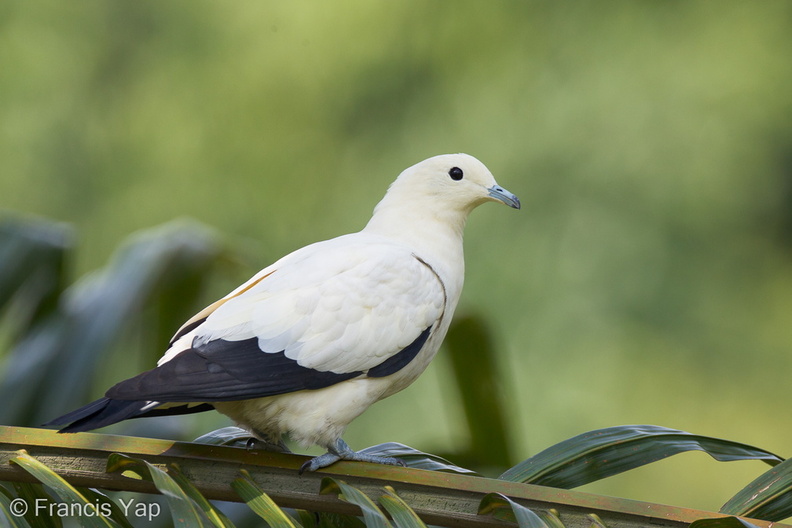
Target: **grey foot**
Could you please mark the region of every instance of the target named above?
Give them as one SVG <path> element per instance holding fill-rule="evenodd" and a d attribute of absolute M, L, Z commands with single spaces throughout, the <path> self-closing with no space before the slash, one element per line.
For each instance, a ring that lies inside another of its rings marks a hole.
<path fill-rule="evenodd" d="M 381 457 L 353 451 L 342 439 L 338 439 L 334 445 L 330 446 L 327 453 L 316 457 L 308 461 L 301 466 L 299 473 L 301 474 L 305 471 L 315 471 L 327 467 L 340 460 L 358 461 L 406 467 L 406 465 L 401 459 L 390 457 Z"/>

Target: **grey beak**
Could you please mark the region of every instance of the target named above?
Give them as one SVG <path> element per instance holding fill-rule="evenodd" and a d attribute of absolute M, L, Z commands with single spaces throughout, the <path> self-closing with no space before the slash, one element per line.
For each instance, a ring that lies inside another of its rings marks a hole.
<path fill-rule="evenodd" d="M 488 188 L 489 196 L 511 207 L 516 209 L 520 209 L 520 201 L 514 194 L 499 186 L 497 185 Z"/>

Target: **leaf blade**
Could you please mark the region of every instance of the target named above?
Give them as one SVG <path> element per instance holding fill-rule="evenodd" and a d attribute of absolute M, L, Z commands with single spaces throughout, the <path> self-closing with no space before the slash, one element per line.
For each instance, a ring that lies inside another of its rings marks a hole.
<path fill-rule="evenodd" d="M 5 518 L 0 518 L 0 521 L 5 521 L 10 528 L 32 528 L 23 515 L 19 515 L 16 509 L 17 513 L 12 513 L 13 508 L 12 501 L 15 500 L 10 493 L 8 493 L 4 487 L 0 486 L 0 515 Z"/>
<path fill-rule="evenodd" d="M 690 524 L 690 528 L 759 528 L 758 526 L 738 517 L 721 517 L 717 518 L 699 519 Z"/>
<path fill-rule="evenodd" d="M 23 450 L 16 456 L 9 461 L 25 470 L 50 489 L 63 501 L 70 505 L 78 505 L 78 511 L 88 512 L 92 510 L 93 514 L 85 513 L 76 518 L 81 526 L 93 528 L 108 528 L 114 526 L 96 510 L 96 506 L 88 501 L 81 493 L 62 478 L 56 472 L 33 457 Z"/>
<path fill-rule="evenodd" d="M 772 521 L 779 521 L 792 516 L 792 459 L 789 459 L 759 476 L 736 494 L 721 508 L 720 512 L 731 515 L 743 516 Z"/>
<path fill-rule="evenodd" d="M 506 519 L 516 522 L 520 528 L 552 528 L 535 512 L 527 507 L 523 506 L 504 495 L 499 493 L 490 493 L 485 495 L 480 503 L 478 515 L 492 514 L 501 519 L 506 512 Z"/>
<path fill-rule="evenodd" d="M 404 462 L 407 467 L 436 471 L 448 472 L 471 475 L 479 475 L 474 471 L 460 467 L 439 456 L 423 452 L 406 445 L 395 442 L 389 442 L 365 448 L 359 452 L 377 456 L 398 458 Z"/>
<path fill-rule="evenodd" d="M 704 451 L 718 461 L 747 460 L 761 460 L 771 465 L 779 464 L 783 459 L 769 452 L 752 446 L 653 425 L 632 425 L 613 427 L 587 432 L 559 443 L 521 462 L 501 475 L 498 479 L 569 489 L 620 473 L 682 452 L 694 450 Z"/>
<path fill-rule="evenodd" d="M 255 482 L 247 471 L 241 470 L 242 476 L 234 480 L 231 485 L 236 492 L 254 512 L 267 522 L 271 528 L 297 528 L 295 522 L 282 510 L 277 505 Z"/>
<path fill-rule="evenodd" d="M 204 434 L 193 440 L 194 443 L 201 443 L 205 444 L 242 447 L 246 447 L 250 441 L 255 441 L 256 439 L 250 432 L 242 428 L 235 426 L 227 426 Z"/>
<path fill-rule="evenodd" d="M 231 520 L 209 502 L 174 463 L 169 469 L 168 474 L 193 502 L 197 504 L 206 516 L 209 521 L 217 528 L 235 528 Z"/>
<path fill-rule="evenodd" d="M 83 494 L 90 501 L 95 504 L 102 505 L 106 504 L 110 514 L 108 518 L 123 528 L 134 528 L 133 526 L 124 515 L 122 508 L 118 504 L 105 494 L 95 489 L 89 488 L 77 488 L 79 492 Z"/>
<path fill-rule="evenodd" d="M 57 504 L 54 499 L 45 489 L 43 484 L 37 483 L 14 482 L 13 485 L 18 497 L 24 500 L 27 505 L 36 504 L 40 504 L 48 508 L 50 504 Z M 42 515 L 36 515 L 36 510 L 28 508 L 24 516 L 32 528 L 62 528 L 63 524 L 61 519 L 56 517 L 48 518 Z"/>
<path fill-rule="evenodd" d="M 394 488 L 390 486 L 385 486 L 386 494 L 380 497 L 378 500 L 390 515 L 397 528 L 427 528 L 425 523 L 421 520 L 417 513 L 398 496 Z"/>
<path fill-rule="evenodd" d="M 392 528 L 391 524 L 382 512 L 371 499 L 358 489 L 351 486 L 340 480 L 327 477 L 322 479 L 322 483 L 320 493 L 325 494 L 336 493 L 340 499 L 360 507 L 364 518 L 365 523 L 368 528 Z"/>
<path fill-rule="evenodd" d="M 117 472 L 132 471 L 144 479 L 152 482 L 168 502 L 174 526 L 201 527 L 206 526 L 205 518 L 199 507 L 179 485 L 176 481 L 163 470 L 144 460 L 134 458 L 118 453 L 113 453 L 108 457 L 107 472 Z"/>

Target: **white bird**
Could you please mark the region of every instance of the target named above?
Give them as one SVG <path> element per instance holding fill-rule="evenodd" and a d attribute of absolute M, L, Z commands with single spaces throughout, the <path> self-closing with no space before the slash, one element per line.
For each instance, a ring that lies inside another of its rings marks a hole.
<path fill-rule="evenodd" d="M 278 260 L 223 298 L 199 312 L 178 330 L 157 367 L 114 385 L 104 397 L 46 424 L 65 425 L 60 432 L 87 431 L 130 418 L 188 413 L 214 409 L 225 414 L 273 448 L 285 448 L 281 438 L 286 435 L 303 446 L 320 445 L 328 452 L 309 461 L 302 468 L 314 471 L 342 459 L 397 464 L 399 460 L 354 452 L 341 438 L 348 424 L 374 403 L 407 387 L 423 372 L 438 351 L 460 297 L 464 279 L 463 230 L 470 211 L 486 201 L 497 201 L 519 210 L 519 199 L 498 185 L 488 169 L 474 157 L 464 154 L 434 156 L 403 171 L 390 187 L 363 231 L 308 245 Z"/>

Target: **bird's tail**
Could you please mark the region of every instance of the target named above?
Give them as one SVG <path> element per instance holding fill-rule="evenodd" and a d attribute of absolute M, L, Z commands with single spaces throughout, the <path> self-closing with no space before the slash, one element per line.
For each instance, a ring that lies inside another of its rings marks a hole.
<path fill-rule="evenodd" d="M 117 400 L 104 397 L 71 412 L 47 422 L 44 426 L 65 425 L 57 432 L 62 433 L 71 433 L 88 431 L 110 425 L 128 419 L 142 417 L 174 415 L 200 412 L 213 409 L 212 405 L 200 403 L 191 405 L 183 403 L 172 406 L 158 406 L 157 402 L 145 401 L 135 401 Z"/>

